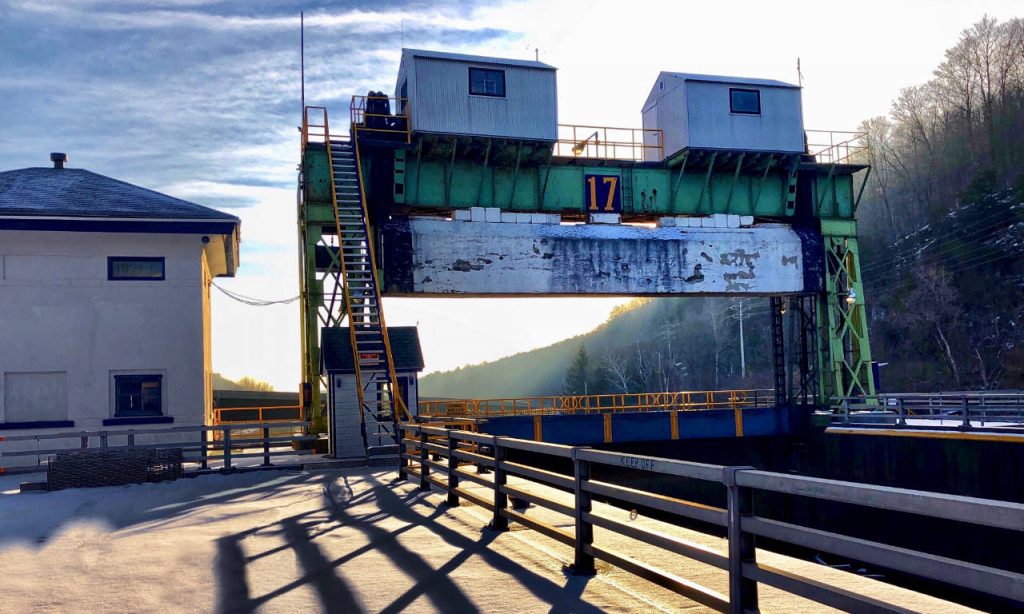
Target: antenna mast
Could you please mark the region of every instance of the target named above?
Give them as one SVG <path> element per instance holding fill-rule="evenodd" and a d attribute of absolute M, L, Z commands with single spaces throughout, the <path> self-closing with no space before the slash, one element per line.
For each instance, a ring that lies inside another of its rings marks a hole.
<path fill-rule="evenodd" d="M 302 114 L 304 115 L 305 111 L 304 79 L 304 12 L 300 12 L 300 69 Z M 303 122 L 305 119 L 303 116 Z"/>

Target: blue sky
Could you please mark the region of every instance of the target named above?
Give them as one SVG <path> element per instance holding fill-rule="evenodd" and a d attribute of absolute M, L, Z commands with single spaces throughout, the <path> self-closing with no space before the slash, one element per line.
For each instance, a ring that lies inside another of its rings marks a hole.
<path fill-rule="evenodd" d="M 754 0 L 657 2 L 517 0 L 502 2 L 337 2 L 177 0 L 150 1 L 132 0 L 0 0 L 0 170 L 47 165 L 49 151 L 66 151 L 73 165 L 234 213 L 242 218 L 242 265 L 237 278 L 217 281 L 232 290 L 260 298 L 285 298 L 296 295 L 295 170 L 299 152 L 299 10 L 306 10 L 307 103 L 327 105 L 335 122 L 345 121 L 350 97 L 370 89 L 392 91 L 401 46 L 531 58 L 538 49 L 541 59 L 558 67 L 560 122 L 639 127 L 641 106 L 660 69 L 796 80 L 796 57 L 803 66 L 805 124 L 810 128 L 853 130 L 864 118 L 885 113 L 900 87 L 925 81 L 960 31 L 988 13 L 1002 19 L 1022 13 L 1019 1 L 896 0 L 759 2 Z M 428 371 L 499 357 L 583 332 L 603 321 L 618 299 L 490 300 L 395 299 L 386 301 L 389 324 L 420 324 Z M 253 309 L 214 293 L 214 369 L 233 377 L 249 374 L 270 381 L 279 389 L 294 389 L 299 375 L 297 305 Z"/>

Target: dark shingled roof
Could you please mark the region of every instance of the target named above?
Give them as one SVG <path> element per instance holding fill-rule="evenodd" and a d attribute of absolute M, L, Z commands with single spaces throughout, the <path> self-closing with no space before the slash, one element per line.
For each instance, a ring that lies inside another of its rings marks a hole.
<path fill-rule="evenodd" d="M 327 373 L 354 373 L 353 354 L 348 327 L 341 328 L 321 328 L 322 366 Z M 424 364 L 416 326 L 406 327 L 388 327 L 389 338 L 396 371 L 422 371 Z"/>
<path fill-rule="evenodd" d="M 226 221 L 238 222 L 238 218 L 229 214 L 81 169 L 27 168 L 0 173 L 0 217 L 23 216 L 95 218 L 113 218 L 181 220 Z"/>

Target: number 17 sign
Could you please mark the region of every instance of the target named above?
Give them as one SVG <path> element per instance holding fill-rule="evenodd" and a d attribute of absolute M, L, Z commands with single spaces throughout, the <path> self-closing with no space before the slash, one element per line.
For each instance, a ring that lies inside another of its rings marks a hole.
<path fill-rule="evenodd" d="M 588 174 L 583 177 L 585 181 L 584 190 L 584 199 L 586 211 L 598 213 L 621 213 L 622 208 L 621 193 L 621 188 L 619 184 L 620 177 L 616 175 L 598 175 Z"/>

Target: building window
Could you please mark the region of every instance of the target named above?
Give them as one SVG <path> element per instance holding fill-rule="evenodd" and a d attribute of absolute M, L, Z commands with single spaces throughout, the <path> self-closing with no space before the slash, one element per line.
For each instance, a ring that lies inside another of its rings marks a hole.
<path fill-rule="evenodd" d="M 108 257 L 108 280 L 165 280 L 165 259 L 161 257 Z"/>
<path fill-rule="evenodd" d="M 760 98 L 760 94 L 759 90 L 750 89 L 730 88 L 729 92 L 730 96 L 730 112 L 733 113 L 755 115 L 761 115 Z"/>
<path fill-rule="evenodd" d="M 152 374 L 144 375 L 115 375 L 115 417 L 129 417 L 162 416 L 162 375 Z"/>
<path fill-rule="evenodd" d="M 505 71 L 492 69 L 474 68 L 470 67 L 469 70 L 470 94 L 483 96 L 502 97 L 506 97 L 505 76 Z"/>

